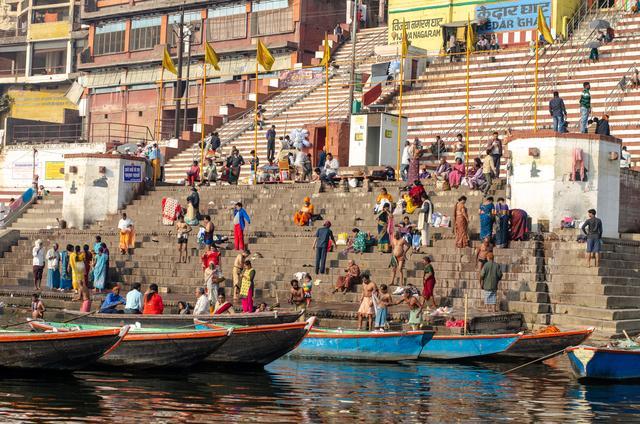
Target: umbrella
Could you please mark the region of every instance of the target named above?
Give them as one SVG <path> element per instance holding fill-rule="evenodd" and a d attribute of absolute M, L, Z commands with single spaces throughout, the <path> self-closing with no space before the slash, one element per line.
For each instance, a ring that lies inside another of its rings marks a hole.
<path fill-rule="evenodd" d="M 598 41 L 592 41 L 587 44 L 588 49 L 589 48 L 596 48 L 596 49 L 600 47 L 601 45 L 602 44 Z"/>
<path fill-rule="evenodd" d="M 592 29 L 606 29 L 610 27 L 610 25 L 608 21 L 601 19 L 596 19 L 589 23 L 589 28 Z"/>

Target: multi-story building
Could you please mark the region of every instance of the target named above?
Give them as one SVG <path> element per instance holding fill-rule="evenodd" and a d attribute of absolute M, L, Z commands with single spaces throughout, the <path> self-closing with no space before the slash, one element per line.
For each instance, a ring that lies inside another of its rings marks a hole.
<path fill-rule="evenodd" d="M 0 0 L 0 94 L 10 98 L 11 109 L 8 115 L 17 118 L 61 123 L 77 121 L 77 105 L 65 96 L 74 77 L 76 50 L 81 48 L 85 38 L 76 19 L 79 13 L 79 5 L 70 0 Z"/>
<path fill-rule="evenodd" d="M 174 125 L 175 110 L 173 88 L 176 77 L 168 72 L 163 73 L 164 89 L 160 94 L 161 61 L 166 46 L 177 65 L 179 24 L 182 12 L 187 43 L 184 48 L 182 77 L 190 80 L 186 101 L 186 129 L 200 118 L 200 96 L 203 72 L 204 40 L 208 41 L 220 57 L 220 72 L 209 67 L 207 73 L 206 124 L 219 118 L 221 104 L 227 110 L 238 111 L 250 106 L 255 76 L 256 43 L 259 37 L 268 47 L 276 60 L 271 72 L 292 68 L 297 63 L 309 64 L 321 44 L 325 32 L 331 32 L 337 23 L 345 21 L 346 2 L 342 0 L 135 0 L 85 0 L 81 13 L 82 22 L 89 26 L 88 47 L 81 55 L 79 69 L 82 73 L 90 128 L 106 123 L 155 127 L 160 121 L 163 134 L 170 134 Z"/>

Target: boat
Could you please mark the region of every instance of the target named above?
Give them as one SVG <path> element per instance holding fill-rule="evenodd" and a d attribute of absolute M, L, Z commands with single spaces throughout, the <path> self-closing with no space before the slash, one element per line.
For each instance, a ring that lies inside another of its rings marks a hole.
<path fill-rule="evenodd" d="M 418 359 L 423 348 L 433 337 L 434 331 L 378 332 L 371 332 L 346 330 L 312 329 L 296 349 L 291 352 L 289 356 L 319 359 L 324 359 L 387 362 L 393 362 Z"/>
<path fill-rule="evenodd" d="M 478 358 L 503 352 L 511 347 L 522 336 L 519 334 L 507 334 L 505 335 L 435 335 L 429 343 L 427 343 L 420 354 L 420 359 L 443 360 L 457 360 Z"/>
<path fill-rule="evenodd" d="M 640 347 L 630 348 L 602 348 L 580 345 L 567 348 L 566 352 L 571 364 L 572 369 L 579 380 L 613 380 L 615 381 L 640 379 Z"/>
<path fill-rule="evenodd" d="M 152 315 L 130 314 L 104 314 L 98 313 L 90 314 L 65 309 L 64 313 L 75 323 L 112 327 L 139 323 L 144 328 L 186 328 L 192 325 L 194 319 L 206 322 L 244 326 L 267 325 L 289 323 L 296 322 L 303 312 L 293 311 L 278 311 L 214 315 L 186 315 L 172 314 Z"/>
<path fill-rule="evenodd" d="M 131 325 L 132 330 L 125 336 L 121 344 L 107 353 L 97 361 L 99 364 L 111 367 L 143 369 L 156 368 L 188 368 L 203 361 L 227 341 L 234 329 L 210 330 L 205 331 L 170 329 L 137 328 Z M 31 321 L 30 324 L 33 329 L 40 331 L 57 331 L 61 334 L 71 334 L 87 330 L 94 330 L 100 327 L 84 324 Z"/>
<path fill-rule="evenodd" d="M 83 368 L 93 363 L 111 349 L 117 346 L 129 332 L 129 326 L 119 328 L 115 328 L 70 332 L 37 333 L 21 331 L 4 331 L 0 333 L 0 367 L 18 369 L 59 370 L 74 370 Z"/>
<path fill-rule="evenodd" d="M 555 354 L 561 354 L 567 347 L 580 345 L 592 334 L 595 329 L 593 326 L 586 329 L 571 331 L 545 332 L 539 333 L 525 334 L 518 338 L 516 342 L 505 351 L 495 355 L 496 358 L 506 360 L 537 359 Z"/>
<path fill-rule="evenodd" d="M 233 327 L 233 333 L 229 340 L 219 349 L 207 357 L 206 361 L 212 363 L 251 366 L 257 367 L 264 366 L 287 354 L 298 346 L 303 339 L 309 332 L 315 322 L 315 317 L 311 317 L 306 321 L 293 323 L 269 325 L 238 327 Z M 213 324 L 197 321 L 197 328 L 221 328 Z"/>

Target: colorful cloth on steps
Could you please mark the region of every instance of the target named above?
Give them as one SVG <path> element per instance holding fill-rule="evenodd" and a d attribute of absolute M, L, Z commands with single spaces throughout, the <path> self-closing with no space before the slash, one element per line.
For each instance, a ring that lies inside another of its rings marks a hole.
<path fill-rule="evenodd" d="M 162 224 L 168 226 L 173 226 L 177 218 L 182 212 L 182 208 L 179 203 L 177 199 L 167 197 L 162 199 Z"/>

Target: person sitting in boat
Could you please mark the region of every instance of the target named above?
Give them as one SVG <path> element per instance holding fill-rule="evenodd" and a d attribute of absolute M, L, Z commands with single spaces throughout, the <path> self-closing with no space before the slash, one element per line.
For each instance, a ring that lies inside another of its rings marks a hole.
<path fill-rule="evenodd" d="M 258 307 L 256 311 L 257 312 L 268 312 L 269 310 L 268 305 L 266 303 L 262 302 Z"/>
<path fill-rule="evenodd" d="M 208 296 L 207 296 L 203 287 L 198 287 L 195 291 L 196 299 L 196 303 L 193 310 L 193 315 L 202 315 L 209 314 L 210 305 Z"/>
<path fill-rule="evenodd" d="M 148 315 L 163 314 L 164 308 L 163 301 L 161 297 L 158 293 L 158 284 L 152 283 L 147 291 L 144 295 L 143 300 L 144 307 L 143 308 L 143 314 Z"/>
<path fill-rule="evenodd" d="M 126 298 L 126 302 L 124 310 L 125 314 L 141 314 L 143 309 L 143 296 L 140 291 L 141 287 L 141 283 L 134 283 L 131 290 L 127 293 Z"/>
<path fill-rule="evenodd" d="M 120 294 L 120 287 L 121 286 L 117 285 L 112 288 L 112 290 L 106 297 L 102 304 L 101 304 L 99 312 L 101 313 L 110 314 L 124 313 L 124 311 L 117 309 L 118 305 L 125 305 L 126 301 Z"/>
<path fill-rule="evenodd" d="M 303 205 L 294 215 L 293 220 L 296 225 L 300 226 L 304 226 L 309 225 L 314 213 L 314 207 L 311 203 L 310 197 L 305 197 L 303 200 Z"/>
<path fill-rule="evenodd" d="M 32 302 L 31 306 L 32 316 L 33 319 L 44 319 L 44 313 L 46 309 L 45 308 L 44 304 L 37 293 L 32 294 Z"/>
<path fill-rule="evenodd" d="M 178 301 L 177 305 L 178 307 L 178 314 L 181 315 L 187 315 L 191 314 L 191 308 L 190 304 L 184 301 Z"/>
<path fill-rule="evenodd" d="M 234 314 L 235 312 L 231 303 L 226 300 L 226 295 L 222 292 L 218 294 L 216 303 L 214 307 L 214 311 L 213 314 L 215 315 L 230 314 Z"/>

